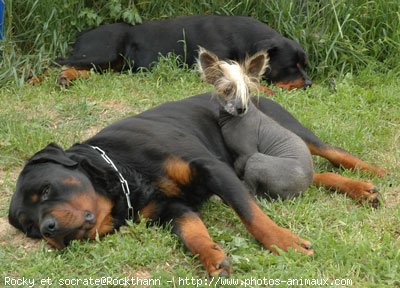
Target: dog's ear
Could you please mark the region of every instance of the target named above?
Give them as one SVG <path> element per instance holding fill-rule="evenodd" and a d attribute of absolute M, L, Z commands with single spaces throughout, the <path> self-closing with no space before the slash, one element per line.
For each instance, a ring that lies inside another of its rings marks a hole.
<path fill-rule="evenodd" d="M 279 49 L 279 47 L 282 47 L 283 43 L 282 44 L 282 39 L 276 38 L 271 38 L 273 39 L 263 40 L 259 41 L 254 44 L 254 50 L 257 51 L 266 51 L 270 54 L 269 55 L 273 54 L 275 50 Z"/>
<path fill-rule="evenodd" d="M 73 167 L 77 166 L 78 163 L 67 157 L 67 156 L 64 151 L 61 147 L 54 143 L 50 143 L 49 145 L 35 154 L 29 159 L 28 164 L 33 164 L 51 162 L 63 165 L 69 167 Z"/>
<path fill-rule="evenodd" d="M 281 51 L 284 46 L 284 42 L 282 39 L 278 38 L 271 38 L 273 39 L 263 40 L 259 41 L 254 44 L 254 47 L 255 51 L 267 51 L 269 57 L 275 57 L 275 55 Z"/>
<path fill-rule="evenodd" d="M 95 188 L 98 193 L 101 190 L 105 191 L 110 194 L 115 189 L 119 189 L 120 186 L 114 184 L 119 182 L 119 180 L 116 173 L 110 173 L 92 162 L 89 158 L 80 158 L 78 159 L 80 167 L 89 178 L 92 184 Z"/>
<path fill-rule="evenodd" d="M 263 50 L 264 51 L 260 51 L 255 54 L 251 56 L 246 58 L 244 65 L 246 74 L 248 75 L 253 82 L 258 82 L 259 80 L 264 74 L 266 70 L 269 66 L 269 57 L 267 51 Z"/>
<path fill-rule="evenodd" d="M 223 72 L 218 64 L 219 59 L 218 58 L 215 54 L 199 46 L 198 59 L 197 59 L 199 71 L 203 80 L 210 84 L 214 85 L 217 80 L 218 79 L 219 79 L 223 76 Z"/>

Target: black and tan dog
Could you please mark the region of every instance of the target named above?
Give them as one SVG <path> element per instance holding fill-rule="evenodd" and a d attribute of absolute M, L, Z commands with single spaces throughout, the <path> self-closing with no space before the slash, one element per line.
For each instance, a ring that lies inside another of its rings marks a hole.
<path fill-rule="evenodd" d="M 94 239 L 97 235 L 102 236 L 119 228 L 131 214 L 133 219 L 139 215 L 157 223 L 172 223 L 173 230 L 191 252 L 198 255 L 208 273 L 213 276 L 230 274 L 231 268 L 223 251 L 210 237 L 205 226 L 196 212 L 200 205 L 212 195 L 217 195 L 233 208 L 246 228 L 260 243 L 273 252 L 278 253 L 276 247 L 285 250 L 291 248 L 303 253 L 312 254 L 311 245 L 288 230 L 278 226 L 259 208 L 252 193 L 246 188 L 233 169 L 234 158 L 224 143 L 218 121 L 219 105 L 211 94 L 202 94 L 181 101 L 166 103 L 135 116 L 113 123 L 88 140 L 64 150 L 55 144 L 51 144 L 35 154 L 28 160 L 18 179 L 15 192 L 10 205 L 9 222 L 30 237 L 43 238 L 51 245 L 57 248 L 63 248 L 75 239 Z M 384 170 L 363 162 L 342 149 L 333 147 L 323 142 L 309 130 L 301 125 L 293 116 L 278 104 L 269 99 L 261 98 L 253 102 L 261 111 L 300 137 L 308 146 L 313 154 L 323 156 L 335 164 L 348 168 L 359 168 L 382 174 Z M 371 183 L 349 179 L 333 173 L 314 174 L 314 183 L 340 191 L 359 201 L 368 200 L 374 207 L 378 194 L 376 189 Z"/>
<path fill-rule="evenodd" d="M 82 33 L 78 36 L 69 57 L 56 59 L 56 63 L 69 67 L 60 73 L 57 80 L 59 84 L 68 86 L 71 80 L 81 77 L 89 77 L 91 67 L 97 70 L 110 69 L 117 71 L 128 69 L 135 71 L 141 67 L 149 68 L 157 61 L 159 56 L 173 52 L 189 65 L 194 64 L 199 45 L 214 53 L 221 59 L 245 60 L 246 55 L 251 55 L 261 50 L 267 50 L 270 57 L 270 68 L 265 73 L 264 77 L 267 81 L 285 89 L 301 88 L 311 86 L 311 81 L 305 71 L 307 64 L 307 58 L 306 54 L 300 45 L 294 41 L 284 37 L 265 24 L 252 18 L 235 16 L 187 16 L 174 19 L 149 21 L 134 26 L 124 23 L 107 24 Z M 35 83 L 39 81 L 41 77 L 33 77 L 28 82 Z M 267 87 L 261 87 L 267 94 L 271 92 Z"/>

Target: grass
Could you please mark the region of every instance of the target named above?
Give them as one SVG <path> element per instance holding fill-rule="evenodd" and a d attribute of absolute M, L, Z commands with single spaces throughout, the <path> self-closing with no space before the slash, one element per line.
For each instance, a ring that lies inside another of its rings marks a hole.
<path fill-rule="evenodd" d="M 381 189 L 384 205 L 374 211 L 343 196 L 320 188 L 310 187 L 303 197 L 290 201 L 260 202 L 263 210 L 279 224 L 312 241 L 316 254 L 309 257 L 290 251 L 277 257 L 262 248 L 246 231 L 233 211 L 217 200 L 210 201 L 202 209 L 202 216 L 212 236 L 232 258 L 234 271 L 232 279 L 250 280 L 267 278 L 280 280 L 318 278 L 335 279 L 350 279 L 353 287 L 400 287 L 400 144 L 400 100 L 398 92 L 400 88 L 396 73 L 381 74 L 378 66 L 370 65 L 357 76 L 351 74 L 335 79 L 338 93 L 334 93 L 327 82 L 319 82 L 306 91 L 278 92 L 274 99 L 283 105 L 325 141 L 344 148 L 364 159 L 386 168 L 392 173 L 382 178 L 372 177 L 364 173 L 345 171 L 334 168 L 323 159 L 314 158 L 316 170 L 333 170 L 349 177 L 373 181 Z M 206 274 L 197 258 L 189 253 L 168 228 L 146 227 L 145 222 L 124 227 L 119 233 L 107 236 L 100 241 L 84 242 L 75 241 L 63 251 L 52 251 L 43 241 L 30 241 L 8 225 L 6 219 L 8 207 L 18 173 L 27 158 L 53 140 L 66 148 L 74 143 L 85 139 L 109 123 L 121 118 L 138 113 L 163 102 L 180 99 L 210 90 L 209 86 L 201 82 L 193 71 L 178 69 L 176 63 L 167 59 L 155 67 L 151 73 L 94 75 L 89 80 L 77 81 L 69 90 L 54 86 L 55 70 L 42 85 L 32 86 L 5 85 L 0 91 L 0 163 L 0 279 L 2 286 L 6 277 L 35 279 L 38 286 L 41 279 L 48 277 L 52 280 L 110 277 L 116 278 L 131 277 L 160 279 L 162 287 L 186 287 L 178 279 L 187 277 L 205 281 Z"/>

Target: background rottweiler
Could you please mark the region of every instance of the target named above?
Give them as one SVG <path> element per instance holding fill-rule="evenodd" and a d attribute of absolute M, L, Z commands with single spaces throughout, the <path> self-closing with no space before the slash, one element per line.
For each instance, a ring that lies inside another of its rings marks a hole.
<path fill-rule="evenodd" d="M 300 252 L 312 254 L 310 243 L 276 224 L 261 211 L 254 198 L 234 172 L 233 167 L 234 158 L 225 145 L 218 122 L 219 105 L 211 94 L 202 94 L 181 101 L 166 103 L 135 116 L 113 123 L 85 142 L 73 146 L 65 151 L 55 144 L 51 144 L 31 157 L 21 172 L 9 209 L 9 222 L 30 237 L 43 238 L 51 245 L 57 248 L 64 248 L 72 239 L 94 239 L 97 235 L 102 236 L 119 228 L 129 216 L 129 205 L 133 208 L 133 218 L 141 216 L 160 224 L 171 223 L 173 231 L 180 237 L 189 250 L 198 255 L 209 274 L 214 276 L 230 274 L 231 268 L 223 251 L 210 237 L 205 226 L 195 211 L 210 195 L 217 195 L 233 208 L 249 232 L 269 250 L 278 254 L 276 247 L 286 250 L 291 247 Z M 293 116 L 277 103 L 265 98 L 256 98 L 254 102 L 261 111 L 303 139 L 314 154 L 322 155 L 335 164 L 350 168 L 357 167 L 379 173 L 383 170 L 363 162 L 342 149 L 333 147 L 323 142 L 309 130 L 300 124 Z M 373 205 L 378 194 L 375 187 L 367 182 L 352 180 L 333 173 L 314 174 L 315 183 L 340 191 L 357 200 L 369 200 Z"/>
<path fill-rule="evenodd" d="M 270 68 L 265 73 L 264 77 L 267 81 L 285 89 L 301 88 L 311 86 L 311 81 L 305 71 L 307 64 L 307 58 L 306 54 L 300 45 L 294 41 L 284 37 L 264 23 L 249 17 L 231 16 L 186 16 L 174 19 L 149 21 L 134 26 L 124 23 L 107 24 L 82 33 L 78 36 L 71 53 L 66 59 L 60 58 L 56 59 L 56 63 L 70 67 L 60 73 L 57 80 L 59 84 L 67 86 L 71 80 L 81 77 L 88 77 L 90 69 L 94 67 L 98 72 L 104 69 L 111 69 L 115 71 L 130 69 L 134 71 L 141 67 L 149 68 L 157 60 L 160 55 L 166 55 L 171 52 L 180 56 L 181 60 L 190 65 L 194 64 L 199 45 L 213 52 L 221 59 L 243 60 L 247 55 L 251 55 L 261 50 L 268 51 L 270 58 Z M 30 83 L 35 83 L 39 78 L 30 78 Z M 267 93 L 272 92 L 265 87 L 262 89 Z"/>

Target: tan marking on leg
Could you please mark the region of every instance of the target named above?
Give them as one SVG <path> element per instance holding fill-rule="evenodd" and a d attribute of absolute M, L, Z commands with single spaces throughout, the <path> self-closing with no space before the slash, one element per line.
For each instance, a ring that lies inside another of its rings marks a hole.
<path fill-rule="evenodd" d="M 367 163 L 361 160 L 356 157 L 345 151 L 341 151 L 333 148 L 322 149 L 318 147 L 311 144 L 307 144 L 310 151 L 313 155 L 317 155 L 322 157 L 328 160 L 333 164 L 337 166 L 341 166 L 347 169 L 353 169 L 351 170 L 358 169 L 372 172 L 374 174 L 379 176 L 383 176 L 386 172 L 385 170 L 381 168 Z"/>
<path fill-rule="evenodd" d="M 150 201 L 145 207 L 141 209 L 139 213 L 140 215 L 141 216 L 145 218 L 151 218 L 151 217 L 155 211 L 157 207 L 155 202 L 154 201 Z"/>
<path fill-rule="evenodd" d="M 231 273 L 231 269 L 227 262 L 225 254 L 221 248 L 214 242 L 212 240 L 204 224 L 198 216 L 193 213 L 192 214 L 183 216 L 176 220 L 178 226 L 180 231 L 180 235 L 188 249 L 194 254 L 198 255 L 205 268 L 211 276 L 217 276 L 221 273 L 225 273 L 229 275 Z"/>
<path fill-rule="evenodd" d="M 344 177 L 340 175 L 333 173 L 317 173 L 313 175 L 313 184 L 317 186 L 321 186 L 331 190 L 335 190 L 347 195 L 351 198 L 361 202 L 368 200 L 371 206 L 375 207 L 379 204 L 379 200 L 377 198 L 379 194 L 377 188 L 371 183 L 363 181 L 359 181 Z"/>
<path fill-rule="evenodd" d="M 178 197 L 181 193 L 181 191 L 177 184 L 175 182 L 168 178 L 162 178 L 158 181 L 157 185 L 162 192 L 168 197 Z"/>
<path fill-rule="evenodd" d="M 44 81 L 44 79 L 48 76 L 49 72 L 49 69 L 45 69 L 42 74 L 41 74 L 37 76 L 33 76 L 28 78 L 27 80 L 27 84 L 31 85 L 35 85 L 40 83 Z"/>
<path fill-rule="evenodd" d="M 61 71 L 57 78 L 57 84 L 61 86 L 66 86 L 66 87 L 70 85 L 70 82 L 78 78 L 88 78 L 91 74 L 91 72 L 89 68 L 84 69 L 76 68 L 71 67 Z"/>
<path fill-rule="evenodd" d="M 191 173 L 190 164 L 185 161 L 177 157 L 174 157 L 174 156 L 167 159 L 165 165 L 165 170 L 166 174 L 169 178 L 175 182 L 180 185 L 185 185 L 189 184 L 192 176 Z"/>
<path fill-rule="evenodd" d="M 280 227 L 269 218 L 257 205 L 253 199 L 250 203 L 251 220 L 241 219 L 250 233 L 269 250 L 274 253 L 279 254 L 278 250 L 273 246 L 276 246 L 285 251 L 292 247 L 295 251 L 304 253 L 308 255 L 314 254 L 312 249 L 311 251 L 311 245 L 309 241 L 302 239 L 288 230 Z"/>
<path fill-rule="evenodd" d="M 260 92 L 261 91 L 267 96 L 271 96 L 275 94 L 276 92 L 268 87 L 260 84 L 258 82 L 257 87 L 257 88 Z"/>
<path fill-rule="evenodd" d="M 31 85 L 35 85 L 39 84 L 44 81 L 45 76 L 38 75 L 40 76 L 34 76 L 30 77 L 27 81 L 27 84 Z"/>

